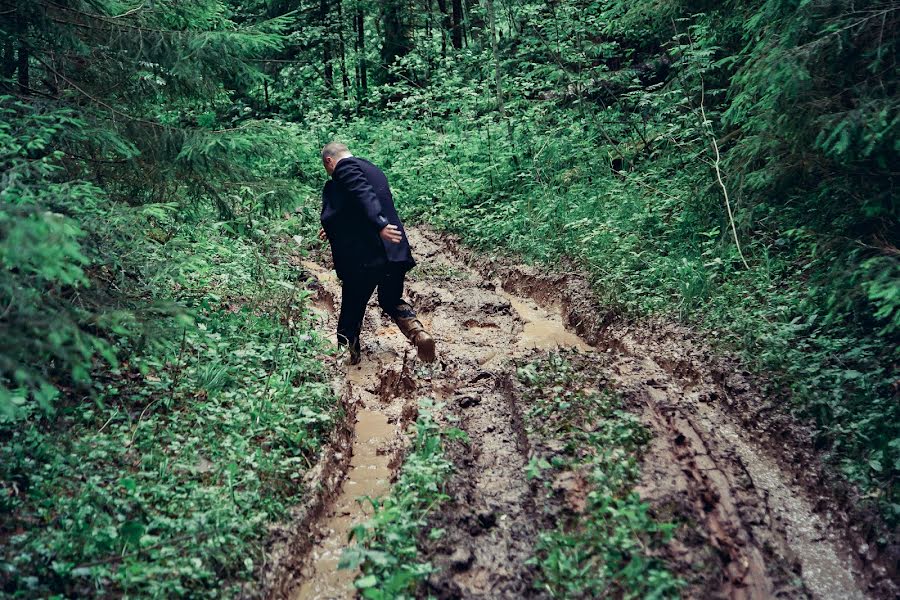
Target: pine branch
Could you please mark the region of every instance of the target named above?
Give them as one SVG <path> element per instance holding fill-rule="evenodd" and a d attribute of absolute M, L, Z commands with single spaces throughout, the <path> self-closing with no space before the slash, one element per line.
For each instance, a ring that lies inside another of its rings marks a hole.
<path fill-rule="evenodd" d="M 114 113 L 132 122 L 139 123 L 165 130 L 183 132 L 195 132 L 215 134 L 241 131 L 247 128 L 247 126 L 212 130 L 195 127 L 189 128 L 183 127 L 179 127 L 148 120 L 128 114 L 114 107 L 86 91 L 70 79 L 56 70 L 36 55 L 32 57 L 49 71 L 67 83 L 80 93 L 90 100 Z"/>

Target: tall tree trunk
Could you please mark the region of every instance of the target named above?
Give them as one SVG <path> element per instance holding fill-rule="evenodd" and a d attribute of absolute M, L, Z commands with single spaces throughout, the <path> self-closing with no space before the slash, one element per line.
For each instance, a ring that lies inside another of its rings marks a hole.
<path fill-rule="evenodd" d="M 367 95 L 367 70 L 365 40 L 365 23 L 364 14 L 361 7 L 358 7 L 356 13 L 356 33 L 357 31 L 356 45 L 357 61 L 359 77 L 359 82 L 360 100 Z"/>
<path fill-rule="evenodd" d="M 386 0 L 381 3 L 384 32 L 384 39 L 381 53 L 382 65 L 385 75 L 384 80 L 389 81 L 393 80 L 389 68 L 395 64 L 397 60 L 409 53 L 410 47 L 407 29 L 403 20 L 401 0 Z"/>
<path fill-rule="evenodd" d="M 495 72 L 495 87 L 497 108 L 500 115 L 501 121 L 506 121 L 507 125 L 510 146 L 514 146 L 512 123 L 506 119 L 504 99 L 503 94 L 502 77 L 499 57 L 495 18 L 494 5 L 493 0 L 485 0 L 485 6 L 487 14 L 487 27 L 490 38 Z"/>
<path fill-rule="evenodd" d="M 462 0 L 452 0 L 452 21 L 451 36 L 452 44 L 455 49 L 461 49 L 463 45 L 463 11 Z"/>
<path fill-rule="evenodd" d="M 28 47 L 23 41 L 18 48 L 18 62 L 17 66 L 18 74 L 18 82 L 21 94 L 27 94 L 30 88 L 29 81 L 29 52 Z"/>
<path fill-rule="evenodd" d="M 322 57 L 324 69 L 324 87 L 327 92 L 333 91 L 333 80 L 334 76 L 332 62 L 332 53 L 330 36 L 331 30 L 328 15 L 328 0 L 320 0 L 320 22 L 323 28 L 322 45 Z"/>
<path fill-rule="evenodd" d="M 450 15 L 447 4 L 447 0 L 437 0 L 440 13 L 441 13 L 442 29 L 441 45 L 442 49 L 442 57 L 446 57 L 447 51 L 447 39 L 452 33 L 452 24 Z"/>
<path fill-rule="evenodd" d="M 346 66 L 346 52 L 344 34 L 344 23 L 341 0 L 336 0 L 338 20 L 337 26 L 338 28 L 339 48 L 340 54 L 340 66 L 343 96 L 346 100 L 348 96 L 349 86 L 349 79 Z"/>
<path fill-rule="evenodd" d="M 11 78 L 15 72 L 16 68 L 16 51 L 12 37 L 11 37 L 4 41 L 2 52 L 2 75 L 6 78 Z"/>
<path fill-rule="evenodd" d="M 475 39 L 477 31 L 485 31 L 486 25 L 482 11 L 476 10 L 481 1 L 478 0 L 466 0 L 465 9 L 466 35 L 469 42 Z M 498 33 L 501 31 L 498 28 Z"/>

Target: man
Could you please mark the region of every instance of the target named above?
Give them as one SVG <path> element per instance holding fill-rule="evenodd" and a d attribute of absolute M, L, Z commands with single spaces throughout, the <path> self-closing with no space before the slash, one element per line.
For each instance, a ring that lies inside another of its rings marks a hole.
<path fill-rule="evenodd" d="M 396 212 L 386 176 L 380 169 L 368 161 L 353 156 L 344 144 L 332 142 L 322 148 L 322 164 L 331 178 L 323 189 L 320 239 L 329 239 L 336 273 L 342 284 L 342 297 L 337 329 L 338 344 L 349 348 L 350 364 L 358 364 L 361 358 L 360 335 L 367 302 L 377 287 L 379 305 L 396 323 L 402 332 L 416 347 L 420 359 L 430 362 L 435 359 L 435 342 L 421 324 L 412 308 L 402 297 L 405 275 L 415 264 L 402 224 Z"/>

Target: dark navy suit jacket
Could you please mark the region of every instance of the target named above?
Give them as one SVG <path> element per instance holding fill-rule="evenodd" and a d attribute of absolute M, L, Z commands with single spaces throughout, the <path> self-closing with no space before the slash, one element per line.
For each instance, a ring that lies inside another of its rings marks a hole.
<path fill-rule="evenodd" d="M 323 190 L 321 222 L 331 246 L 335 269 L 338 276 L 342 280 L 362 273 L 367 270 L 393 263 L 409 269 L 415 265 L 405 231 L 396 211 L 386 176 L 380 169 L 370 162 L 357 157 L 348 157 L 339 161 Z M 403 238 L 399 245 L 381 240 L 379 233 L 387 224 L 393 224 L 401 230 Z"/>

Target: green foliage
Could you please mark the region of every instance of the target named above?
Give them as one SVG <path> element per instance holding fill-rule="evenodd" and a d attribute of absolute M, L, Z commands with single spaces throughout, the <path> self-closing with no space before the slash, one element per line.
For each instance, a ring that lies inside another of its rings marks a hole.
<path fill-rule="evenodd" d="M 527 403 L 526 424 L 530 434 L 544 443 L 563 448 L 560 453 L 541 456 L 539 446 L 528 467 L 528 477 L 543 484 L 551 497 L 553 480 L 585 478 L 588 486 L 583 509 L 564 516 L 556 529 L 540 533 L 533 562 L 538 565 L 541 575 L 536 585 L 555 598 L 676 598 L 681 584 L 651 552 L 652 548 L 668 540 L 674 526 L 655 522 L 633 488 L 639 476 L 638 461 L 649 436 L 635 415 L 622 409 L 620 400 L 609 391 L 591 391 L 581 369 L 574 366 L 561 355 L 553 354 L 546 358 L 518 367 L 517 376 L 526 387 L 524 399 Z"/>
<path fill-rule="evenodd" d="M 85 383 L 95 355 L 103 356 L 114 366 L 116 358 L 108 343 L 96 334 L 96 323 L 100 315 L 92 309 L 91 282 L 86 271 L 91 262 L 90 249 L 85 246 L 85 221 L 111 210 L 103 191 L 86 181 L 61 179 L 61 153 L 52 149 L 61 137 L 75 137 L 81 133 L 83 123 L 64 108 L 35 114 L 30 107 L 6 95 L 0 101 L 0 165 L 6 182 L 0 191 L 0 300 L 3 307 L 0 341 L 0 414 L 13 418 L 30 395 L 44 410 L 51 411 L 57 391 L 49 382 L 61 372 L 75 383 Z M 70 301 L 80 296 L 81 302 Z"/>
<path fill-rule="evenodd" d="M 2 589 L 24 595 L 233 595 L 214 583 L 249 578 L 264 525 L 281 514 L 290 497 L 288 463 L 311 460 L 334 415 L 319 384 L 319 344 L 302 315 L 302 293 L 287 271 L 279 238 L 295 234 L 314 240 L 322 175 L 318 145 L 338 136 L 387 170 L 402 214 L 459 233 L 467 243 L 493 253 L 505 250 L 549 266 L 569 258 L 590 276 L 600 300 L 626 314 L 669 314 L 712 334 L 724 348 L 738 350 L 799 416 L 817 424 L 822 447 L 894 524 L 899 517 L 900 417 L 896 386 L 900 324 L 896 167 L 898 116 L 897 70 L 900 12 L 890 3 L 789 0 L 701 3 L 666 0 L 576 0 L 490 4 L 498 14 L 468 1 L 462 14 L 442 14 L 436 5 L 212 0 L 132 4 L 116 0 L 7 2 L 0 14 L 0 440 L 3 456 Z M 625 525 L 548 538 L 546 548 L 597 547 L 612 557 L 631 531 L 652 527 L 624 493 L 610 493 L 631 518 Z M 382 571 L 377 558 L 365 562 L 367 595 L 386 582 L 409 594 L 422 566 Z M 555 584 L 595 585 L 573 571 L 580 555 L 554 550 Z M 739 261 L 721 188 L 729 192 L 748 269 Z M 370 539 L 413 557 L 406 537 Z M 186 461 L 185 447 L 209 461 Z M 399 19 L 382 28 L 388 7 Z M 294 219 L 275 216 L 299 205 Z"/>
<path fill-rule="evenodd" d="M 0 466 L 0 592 L 14 597 L 85 596 L 216 597 L 242 594 L 264 564 L 263 545 L 269 526 L 298 501 L 303 473 L 314 463 L 339 414 L 321 361 L 328 349 L 306 312 L 307 286 L 288 260 L 298 252 L 291 235 L 313 239 L 318 221 L 307 206 L 284 218 L 275 216 L 311 192 L 313 161 L 296 150 L 301 128 L 258 117 L 246 103 L 246 92 L 266 80 L 257 58 L 280 48 L 292 17 L 275 15 L 249 23 L 234 21 L 227 3 L 218 1 L 133 3 L 95 2 L 10 2 L 0 13 Z"/>
<path fill-rule="evenodd" d="M 433 567 L 418 560 L 417 542 L 432 511 L 448 497 L 442 489 L 453 467 L 442 451 L 446 439 L 461 439 L 466 434 L 456 429 L 442 430 L 434 420 L 432 412 L 438 408 L 428 399 L 422 399 L 411 447 L 389 496 L 382 499 L 369 499 L 375 512 L 371 520 L 355 527 L 351 535 L 359 542 L 343 552 L 340 568 L 362 568 L 362 575 L 354 582 L 363 598 L 379 600 L 413 598 L 418 584 L 432 571 Z"/>
<path fill-rule="evenodd" d="M 0 558 L 0 587 L 15 596 L 32 597 L 54 594 L 80 596 L 218 597 L 237 594 L 241 583 L 253 579 L 264 561 L 263 546 L 268 523 L 283 517 L 297 498 L 304 471 L 316 461 L 323 442 L 340 416 L 320 358 L 329 344 L 313 332 L 306 306 L 308 290 L 284 258 L 276 266 L 270 260 L 287 249 L 266 248 L 223 232 L 220 222 L 183 227 L 154 252 L 153 290 L 166 290 L 186 309 L 179 319 L 156 324 L 172 329 L 93 378 L 87 391 L 94 400 L 58 404 L 57 428 L 43 428 L 41 419 L 22 406 L 18 420 L 0 422 L 0 458 L 4 546 Z M 268 223 L 275 236 L 297 228 L 297 222 Z"/>
<path fill-rule="evenodd" d="M 0 412 L 10 418 L 32 413 L 35 402 L 50 416 L 59 393 L 85 393 L 92 371 L 112 367 L 155 327 L 154 319 L 178 309 L 160 304 L 160 290 L 153 288 L 153 245 L 173 238 L 171 212 L 206 216 L 210 205 L 236 234 L 254 230 L 253 219 L 294 205 L 309 181 L 291 143 L 299 130 L 278 122 L 255 119 L 243 102 L 243 91 L 261 83 L 264 77 L 254 59 L 281 47 L 291 16 L 279 16 L 241 25 L 231 19 L 225 2 L 209 1 L 133 7 L 119 2 L 15 2 L 0 14 L 0 174 L 0 260 L 4 268 L 0 280 Z"/>
<path fill-rule="evenodd" d="M 440 38 L 422 38 L 404 59 L 431 65 L 426 82 L 413 78 L 370 90 L 369 110 L 309 120 L 317 138 L 340 137 L 359 153 L 385 167 L 403 215 L 459 234 L 466 243 L 488 252 L 506 251 L 549 266 L 569 258 L 589 275 L 602 303 L 625 314 L 669 314 L 708 333 L 725 350 L 737 351 L 772 384 L 768 392 L 784 400 L 787 409 L 816 425 L 821 447 L 893 522 L 900 517 L 896 469 L 900 468 L 900 406 L 897 402 L 898 316 L 900 312 L 895 156 L 898 149 L 897 36 L 900 12 L 883 3 L 769 1 L 693 6 L 680 2 L 572 1 L 549 4 L 527 2 L 504 8 L 499 58 L 505 113 L 499 114 L 488 35 L 474 36 L 468 47 L 429 64 Z M 734 228 L 751 268 L 743 268 L 725 207 L 723 185 L 734 209 Z"/>

